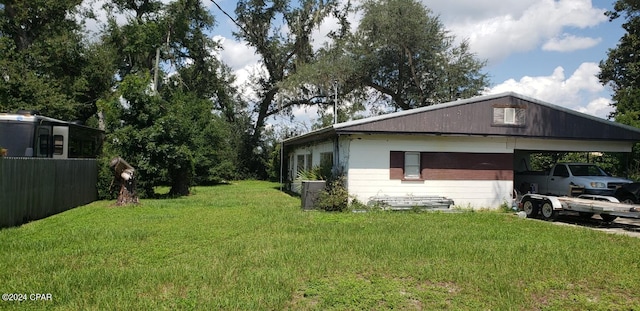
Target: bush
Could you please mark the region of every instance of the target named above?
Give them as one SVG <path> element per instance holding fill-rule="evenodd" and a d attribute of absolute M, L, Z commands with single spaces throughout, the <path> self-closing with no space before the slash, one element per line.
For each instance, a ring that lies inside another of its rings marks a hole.
<path fill-rule="evenodd" d="M 326 186 L 323 190 L 318 193 L 318 196 L 315 202 L 315 207 L 322 210 L 329 211 L 336 211 L 341 212 L 347 210 L 348 206 L 348 190 L 344 187 L 343 178 L 339 178 L 332 181 L 328 182 Z"/>

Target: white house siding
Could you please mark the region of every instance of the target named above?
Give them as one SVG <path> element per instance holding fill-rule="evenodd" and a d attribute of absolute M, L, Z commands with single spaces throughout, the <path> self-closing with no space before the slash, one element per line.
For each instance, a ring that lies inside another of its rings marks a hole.
<path fill-rule="evenodd" d="M 289 154 L 288 178 L 292 181 L 291 191 L 297 193 L 301 193 L 301 182 L 298 180 L 296 180 L 297 174 L 296 168 L 298 167 L 298 155 L 311 155 L 311 167 L 319 166 L 321 159 L 321 154 L 326 152 L 333 153 L 334 147 L 334 141 L 323 141 L 315 144 L 311 144 L 303 147 L 298 148 Z"/>
<path fill-rule="evenodd" d="M 444 196 L 454 200 L 456 206 L 478 208 L 495 208 L 506 202 L 511 202 L 513 185 L 511 180 L 427 180 L 413 181 L 390 179 L 390 151 L 396 151 L 481 153 L 499 153 L 514 154 L 514 170 L 524 170 L 528 165 L 521 163 L 523 159 L 528 159 L 527 150 L 551 150 L 564 151 L 568 150 L 587 151 L 625 152 L 631 151 L 631 144 L 626 142 L 602 142 L 567 140 L 505 137 L 434 136 L 366 135 L 341 135 L 339 139 L 339 167 L 347 178 L 347 186 L 351 195 L 366 204 L 371 197 L 385 195 L 391 196 L 424 195 Z M 295 149 L 289 155 L 289 180 L 293 181 L 291 191 L 301 193 L 301 183 L 295 180 L 295 170 L 298 164 L 298 155 L 311 155 L 312 161 L 311 166 L 320 165 L 320 154 L 326 152 L 334 152 L 335 144 L 333 140 L 327 140 Z"/>
<path fill-rule="evenodd" d="M 395 180 L 390 179 L 389 171 L 390 151 L 446 152 L 483 153 L 513 153 L 513 143 L 508 143 L 508 138 L 502 137 L 481 137 L 401 136 L 392 136 L 352 136 L 348 138 L 350 145 L 347 169 L 347 180 L 349 193 L 360 201 L 366 203 L 370 197 L 383 195 L 396 196 L 419 195 L 433 195 L 444 196 L 454 200 L 456 206 L 476 208 L 497 208 L 500 204 L 511 201 L 513 185 L 511 180 L 423 180 L 417 181 Z"/>

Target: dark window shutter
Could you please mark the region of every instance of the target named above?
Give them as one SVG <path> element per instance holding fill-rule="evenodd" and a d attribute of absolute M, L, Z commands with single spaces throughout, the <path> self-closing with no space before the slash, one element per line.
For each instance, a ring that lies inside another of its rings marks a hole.
<path fill-rule="evenodd" d="M 400 151 L 390 151 L 390 179 L 403 179 L 404 177 L 404 152 Z"/>
<path fill-rule="evenodd" d="M 420 178 L 423 179 L 427 179 L 427 168 L 429 153 L 423 152 L 421 152 L 420 157 Z"/>

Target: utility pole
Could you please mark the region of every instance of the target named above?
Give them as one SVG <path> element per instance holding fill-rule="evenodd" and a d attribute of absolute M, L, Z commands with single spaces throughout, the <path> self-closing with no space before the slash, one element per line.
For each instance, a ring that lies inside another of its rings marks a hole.
<path fill-rule="evenodd" d="M 337 124 L 337 107 L 338 95 L 337 91 L 338 83 L 337 79 L 335 80 L 334 81 L 334 96 L 333 115 L 333 124 Z"/>

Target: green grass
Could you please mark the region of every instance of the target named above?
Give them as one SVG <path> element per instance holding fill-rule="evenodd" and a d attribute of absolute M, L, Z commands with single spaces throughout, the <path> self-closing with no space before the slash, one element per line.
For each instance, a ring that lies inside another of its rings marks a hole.
<path fill-rule="evenodd" d="M 51 293 L 53 301 L 0 302 L 0 309 L 93 310 L 164 310 L 187 309 L 210 310 L 431 310 L 438 309 L 461 310 L 640 310 L 640 239 L 518 218 L 511 214 L 494 212 L 437 213 L 389 212 L 354 213 L 301 212 L 299 199 L 277 191 L 277 184 L 254 181 L 246 181 L 223 186 L 195 188 L 192 196 L 177 199 L 145 200 L 138 207 L 111 207 L 112 202 L 97 202 L 15 228 L 0 230 L 0 293 Z"/>

